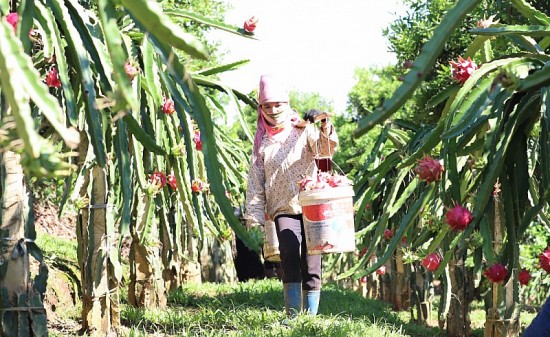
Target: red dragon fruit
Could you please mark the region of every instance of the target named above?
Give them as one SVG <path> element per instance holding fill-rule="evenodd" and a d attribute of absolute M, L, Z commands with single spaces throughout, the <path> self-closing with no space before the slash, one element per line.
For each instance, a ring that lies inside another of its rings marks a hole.
<path fill-rule="evenodd" d="M 426 181 L 428 184 L 437 180 L 441 179 L 441 174 L 443 173 L 444 169 L 438 159 L 434 159 L 430 156 L 426 155 L 421 159 L 419 160 L 417 165 L 414 170 L 417 175 L 418 175 L 419 179 Z"/>
<path fill-rule="evenodd" d="M 441 257 L 436 253 L 434 252 L 429 254 L 422 260 L 422 264 L 426 269 L 430 271 L 434 271 L 437 270 L 441 262 Z"/>
<path fill-rule="evenodd" d="M 317 176 L 307 176 L 298 182 L 300 187 L 300 191 L 305 191 L 317 189 L 331 188 L 335 187 L 346 186 L 351 186 L 352 182 L 345 176 L 340 175 L 336 173 L 323 172 L 319 171 Z"/>
<path fill-rule="evenodd" d="M 448 210 L 446 214 L 446 221 L 449 225 L 452 230 L 458 231 L 465 230 L 471 221 L 472 221 L 473 217 L 470 211 L 466 208 L 460 205 L 456 205 L 456 206 Z"/>
<path fill-rule="evenodd" d="M 165 113 L 167 115 L 172 115 L 175 111 L 174 101 L 171 98 L 163 97 L 162 108 L 161 106 L 163 113 Z"/>
<path fill-rule="evenodd" d="M 540 255 L 539 259 L 541 268 L 545 270 L 548 273 L 550 273 L 550 247 L 549 247 Z"/>
<path fill-rule="evenodd" d="M 177 190 L 177 180 L 174 174 L 174 172 L 171 172 L 169 176 L 168 175 L 166 183 L 172 188 L 172 189 Z"/>
<path fill-rule="evenodd" d="M 52 67 L 49 71 L 46 76 L 45 81 L 48 87 L 51 87 L 56 88 L 61 86 L 62 84 L 59 78 L 58 72 L 56 68 L 54 67 Z"/>
<path fill-rule="evenodd" d="M 244 29 L 246 33 L 252 34 L 256 28 L 256 27 L 258 20 L 254 15 L 244 22 L 243 29 Z"/>
<path fill-rule="evenodd" d="M 202 151 L 202 144 L 200 130 L 195 130 L 194 133 L 193 141 L 195 142 L 195 146 L 197 151 Z"/>
<path fill-rule="evenodd" d="M 531 278 L 531 275 L 529 271 L 525 269 L 523 269 L 519 272 L 518 276 L 519 284 L 527 286 Z"/>
<path fill-rule="evenodd" d="M 150 175 L 150 182 L 156 185 L 161 188 L 164 187 L 167 181 L 166 175 L 162 172 L 158 171 L 156 171 Z"/>
<path fill-rule="evenodd" d="M 473 73 L 474 71 L 478 69 L 477 65 L 468 57 L 466 60 L 461 57 L 458 57 L 458 62 L 450 61 L 452 68 L 452 79 L 463 85 Z"/>
<path fill-rule="evenodd" d="M 501 282 L 502 281 L 507 277 L 508 273 L 507 269 L 501 264 L 497 263 L 492 265 L 492 266 L 485 270 L 483 274 L 491 281 L 495 283 Z"/>
<path fill-rule="evenodd" d="M 192 184 L 191 188 L 192 192 L 199 193 L 203 191 L 206 187 L 206 184 L 203 182 L 199 180 L 196 180 L 192 182 Z"/>
<path fill-rule="evenodd" d="M 16 12 L 11 12 L 13 13 L 9 13 L 6 17 L 7 22 L 13 27 L 14 31 L 16 31 L 17 27 L 18 19 L 19 21 L 18 13 Z"/>

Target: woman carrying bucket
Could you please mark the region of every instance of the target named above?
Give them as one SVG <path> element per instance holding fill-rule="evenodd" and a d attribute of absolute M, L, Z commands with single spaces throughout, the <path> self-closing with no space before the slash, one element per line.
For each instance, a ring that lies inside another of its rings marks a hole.
<path fill-rule="evenodd" d="M 319 304 L 321 285 L 321 255 L 309 255 L 307 252 L 301 206 L 298 197 L 300 190 L 298 182 L 306 175 L 312 176 L 316 169 L 315 158 L 322 157 L 330 157 L 334 152 L 338 143 L 338 137 L 326 113 L 315 111 L 307 115 L 306 121 L 301 120 L 296 111 L 292 110 L 289 103 L 289 96 L 286 86 L 278 79 L 269 75 L 262 75 L 259 86 L 257 130 L 254 141 L 254 146 L 247 186 L 245 217 L 248 229 L 257 228 L 263 231 L 264 221 L 264 213 L 268 214 L 270 219 L 274 219 L 278 238 L 281 262 L 285 309 L 288 316 L 293 317 L 302 310 L 316 316 Z M 318 128 L 314 123 L 322 120 Z"/>

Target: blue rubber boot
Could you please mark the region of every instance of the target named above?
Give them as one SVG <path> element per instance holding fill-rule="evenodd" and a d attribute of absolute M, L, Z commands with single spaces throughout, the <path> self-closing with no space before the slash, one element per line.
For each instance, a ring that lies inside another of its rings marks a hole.
<path fill-rule="evenodd" d="M 285 310 L 288 317 L 293 318 L 301 311 L 302 307 L 302 302 L 301 298 L 302 296 L 302 292 L 301 283 L 298 282 L 294 283 L 283 283 L 284 296 Z"/>
<path fill-rule="evenodd" d="M 308 291 L 304 290 L 303 297 L 303 305 L 304 311 L 305 311 L 310 315 L 314 316 L 317 314 L 319 305 L 320 297 L 320 290 L 312 290 Z"/>

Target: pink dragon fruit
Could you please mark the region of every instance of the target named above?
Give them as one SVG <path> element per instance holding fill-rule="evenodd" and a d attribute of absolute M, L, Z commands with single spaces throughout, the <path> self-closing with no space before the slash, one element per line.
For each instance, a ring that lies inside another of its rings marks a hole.
<path fill-rule="evenodd" d="M 446 214 L 446 221 L 449 225 L 452 230 L 458 231 L 465 230 L 471 221 L 472 221 L 473 217 L 470 211 L 466 208 L 460 205 L 456 205 L 456 206 L 448 210 Z"/>

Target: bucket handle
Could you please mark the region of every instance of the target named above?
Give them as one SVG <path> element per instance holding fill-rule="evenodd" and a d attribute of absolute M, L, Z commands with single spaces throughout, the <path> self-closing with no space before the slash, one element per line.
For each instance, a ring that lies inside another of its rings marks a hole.
<path fill-rule="evenodd" d="M 331 171 L 334 172 L 334 170 L 332 167 L 334 167 L 334 165 L 337 169 L 337 173 L 338 173 L 343 176 L 345 175 L 345 174 L 338 164 L 337 166 L 337 164 L 332 160 L 332 156 L 331 158 L 326 158 L 330 160 L 331 165 Z M 306 171 L 308 173 L 312 165 L 316 166 L 315 167 L 313 172 L 313 176 L 317 176 L 319 169 L 315 161 L 311 162 Z M 320 158 L 321 159 L 325 159 L 325 158 Z M 315 158 L 315 159 L 319 159 L 319 158 Z"/>

